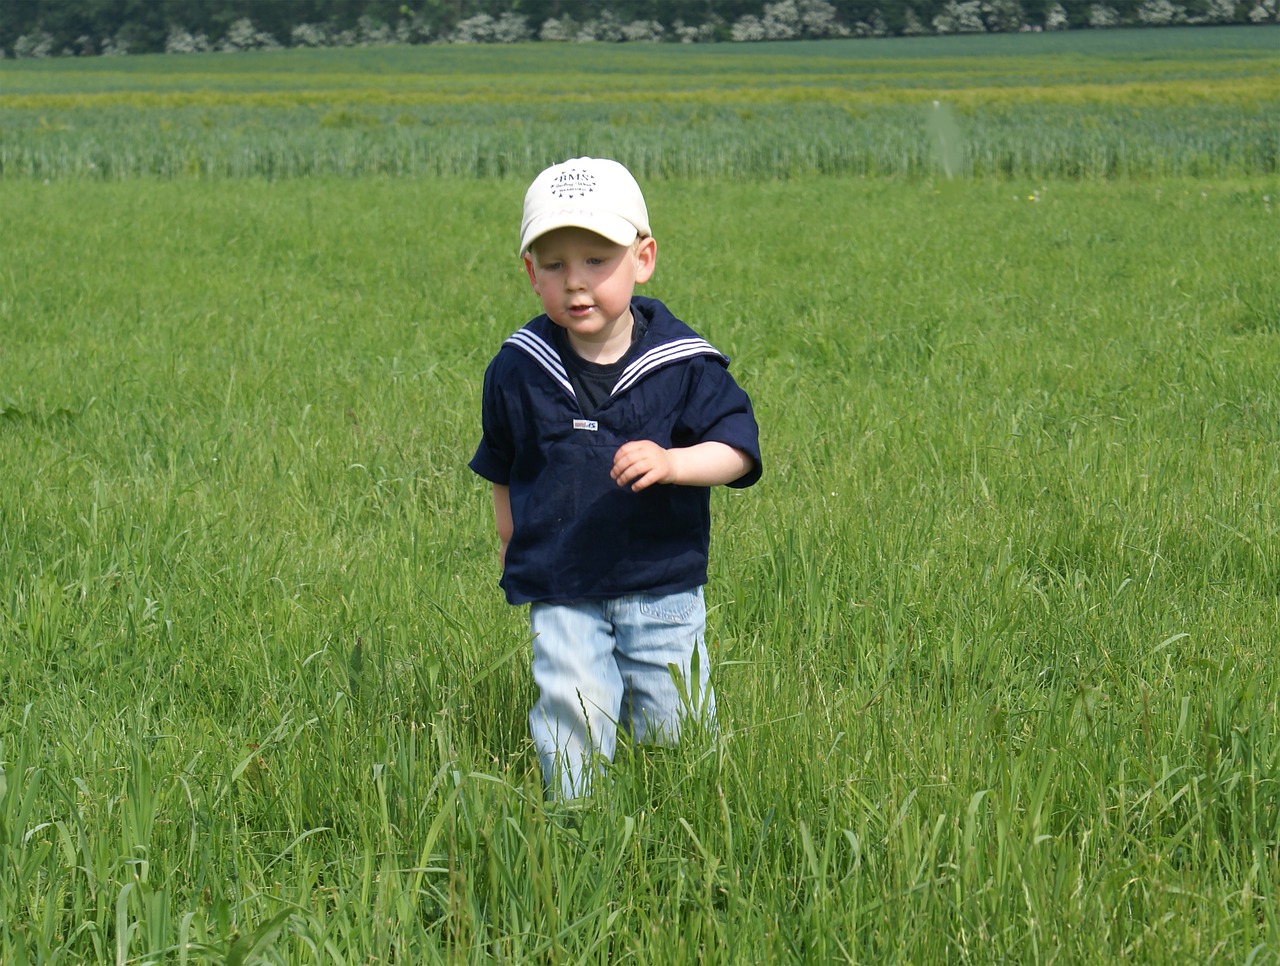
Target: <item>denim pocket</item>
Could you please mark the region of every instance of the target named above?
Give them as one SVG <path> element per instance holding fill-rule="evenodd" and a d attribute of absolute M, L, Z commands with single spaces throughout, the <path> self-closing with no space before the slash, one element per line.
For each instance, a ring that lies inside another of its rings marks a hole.
<path fill-rule="evenodd" d="M 658 596 L 640 596 L 639 601 L 639 608 L 644 617 L 672 624 L 682 624 L 687 623 L 698 614 L 703 605 L 701 587 L 690 591 Z"/>

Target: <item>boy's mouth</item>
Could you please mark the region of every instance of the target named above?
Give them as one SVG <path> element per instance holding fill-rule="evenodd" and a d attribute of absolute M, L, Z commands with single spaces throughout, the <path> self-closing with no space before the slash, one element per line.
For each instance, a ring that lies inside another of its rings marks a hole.
<path fill-rule="evenodd" d="M 594 305 L 570 305 L 567 310 L 568 314 L 573 317 L 583 317 L 591 313 L 594 309 Z"/>

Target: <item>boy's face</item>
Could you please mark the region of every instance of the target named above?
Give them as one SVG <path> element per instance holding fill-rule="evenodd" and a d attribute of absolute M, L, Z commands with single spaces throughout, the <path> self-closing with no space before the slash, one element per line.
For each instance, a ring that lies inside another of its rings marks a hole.
<path fill-rule="evenodd" d="M 525 267 L 534 290 L 540 297 L 544 310 L 551 320 L 565 329 L 575 347 L 598 349 L 609 342 L 625 339 L 629 344 L 631 329 L 630 302 L 635 285 L 647 281 L 652 275 L 656 260 L 656 241 L 651 237 L 640 239 L 631 246 L 621 246 L 583 228 L 567 227 L 552 231 L 538 238 L 524 258 Z"/>

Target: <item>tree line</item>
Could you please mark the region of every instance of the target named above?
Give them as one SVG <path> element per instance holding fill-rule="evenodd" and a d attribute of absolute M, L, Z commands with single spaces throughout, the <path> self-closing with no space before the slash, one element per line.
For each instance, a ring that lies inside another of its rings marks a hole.
<path fill-rule="evenodd" d="M 1201 25 L 1280 22 L 1280 0 L 679 0 L 0 0 L 0 56 L 25 58 L 270 49 L 282 47 L 365 46 L 436 43 L 492 43 L 534 40 L 568 42 L 737 42 L 834 37 L 1030 31 L 1131 26 Z"/>

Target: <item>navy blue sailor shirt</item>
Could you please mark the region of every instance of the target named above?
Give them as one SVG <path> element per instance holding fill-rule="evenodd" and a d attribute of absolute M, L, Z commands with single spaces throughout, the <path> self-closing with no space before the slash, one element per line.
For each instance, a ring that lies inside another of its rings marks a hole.
<path fill-rule="evenodd" d="M 615 451 L 627 441 L 647 439 L 667 449 L 716 440 L 743 451 L 752 459 L 752 469 L 728 486 L 744 489 L 761 477 L 759 434 L 750 399 L 728 372 L 729 360 L 655 299 L 635 296 L 630 307 L 647 325 L 608 398 L 588 418 L 579 404 L 569 374 L 555 346 L 555 324 L 545 315 L 536 317 L 505 341 L 485 372 L 482 401 L 482 438 L 469 468 L 492 483 L 508 486 L 514 527 L 500 583 L 510 604 L 613 598 L 636 593 L 669 594 L 706 584 L 710 536 L 710 487 L 654 485 L 638 493 L 617 485 L 610 477 Z"/>

